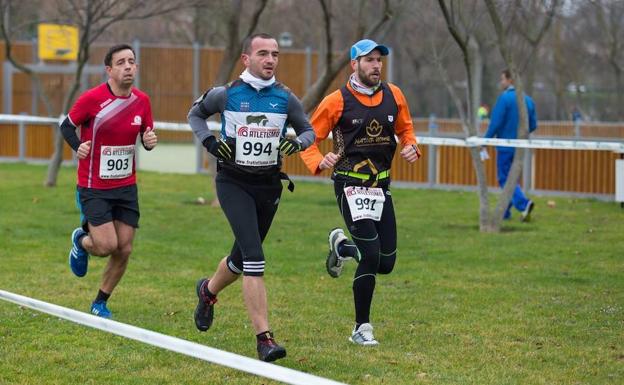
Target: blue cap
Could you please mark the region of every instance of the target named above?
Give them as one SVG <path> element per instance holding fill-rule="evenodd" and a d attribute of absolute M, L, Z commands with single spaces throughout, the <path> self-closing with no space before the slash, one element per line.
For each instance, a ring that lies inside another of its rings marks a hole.
<path fill-rule="evenodd" d="M 375 49 L 379 50 L 382 56 L 385 56 L 389 54 L 389 50 L 386 46 L 377 44 L 375 41 L 368 39 L 363 39 L 354 44 L 351 48 L 350 53 L 351 60 L 354 60 L 361 56 L 367 55 Z"/>

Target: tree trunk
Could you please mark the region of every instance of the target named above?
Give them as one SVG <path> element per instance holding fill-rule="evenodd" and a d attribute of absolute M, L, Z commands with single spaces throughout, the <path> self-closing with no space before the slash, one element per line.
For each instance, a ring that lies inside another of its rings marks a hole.
<path fill-rule="evenodd" d="M 434 47 L 434 53 L 442 79 L 458 111 L 466 137 L 478 135 L 478 109 L 480 104 L 482 84 L 483 60 L 479 42 L 475 35 L 466 35 L 461 32 L 462 28 L 457 28 L 456 21 L 443 0 L 439 0 L 439 4 L 450 32 L 461 51 L 467 79 L 466 106 L 466 112 L 459 97 L 437 55 Z M 499 227 L 492 227 L 490 216 L 488 189 L 484 163 L 480 160 L 480 147 L 470 147 L 469 149 L 477 181 L 479 200 L 479 228 L 481 232 L 499 232 Z"/>
<path fill-rule="evenodd" d="M 471 147 L 469 150 L 470 152 L 474 170 L 476 175 L 479 198 L 479 225 L 480 231 L 487 232 L 491 232 L 490 225 L 489 193 L 487 183 L 487 178 L 483 161 L 481 161 L 478 147 Z"/>
<path fill-rule="evenodd" d="M 223 53 L 223 57 L 220 63 L 218 72 L 215 79 L 215 85 L 221 85 L 227 83 L 234 68 L 241 54 L 242 47 L 239 36 L 239 35 L 241 0 L 234 0 L 230 6 L 229 12 L 230 12 L 229 22 L 227 26 L 226 46 Z"/>
<path fill-rule="evenodd" d="M 473 89 L 469 94 L 469 104 L 471 110 L 469 132 L 470 136 L 478 136 L 480 132 L 480 120 L 478 110 L 481 105 L 484 61 L 482 56 L 481 47 L 477 39 L 474 35 L 469 38 L 467 46 L 471 64 L 470 68 L 472 79 L 469 83 Z M 484 164 L 480 157 L 480 148 L 476 147 L 471 147 L 469 149 L 475 172 L 479 194 L 479 227 L 481 232 L 498 232 L 499 228 L 492 228 L 490 224 L 490 217 L 489 198 L 487 181 L 487 177 Z"/>
<path fill-rule="evenodd" d="M 47 176 L 43 186 L 50 187 L 54 187 L 57 183 L 58 174 L 62 162 L 64 141 L 59 125 L 55 125 L 54 140 L 54 151 L 49 163 Z M 89 59 L 90 53 L 89 54 L 90 44 L 85 40 L 81 45 L 78 58 L 76 71 L 71 89 L 64 101 L 63 112 L 67 113 L 75 96 L 80 88 L 82 75 L 85 66 Z"/>
<path fill-rule="evenodd" d="M 241 54 L 242 48 L 239 36 L 240 14 L 241 0 L 232 1 L 230 8 L 230 19 L 227 28 L 227 33 L 226 46 L 224 50 L 222 59 L 220 63 L 218 72 L 215 79 L 214 84 L 218 86 L 225 84 L 229 81 L 233 70 Z M 210 177 L 212 189 L 215 193 L 214 199 L 210 203 L 210 207 L 220 207 L 220 202 L 216 193 L 217 158 L 208 152 L 208 173 Z"/>
<path fill-rule="evenodd" d="M 233 0 L 230 5 L 230 15 L 227 27 L 227 35 L 226 46 L 223 54 L 223 58 L 220 63 L 219 70 L 215 79 L 215 84 L 219 86 L 225 84 L 229 81 L 233 70 L 242 53 L 243 44 L 240 37 L 239 30 L 241 23 L 241 16 L 242 0 Z M 210 204 L 213 207 L 220 207 L 220 202 L 216 194 L 216 182 L 215 180 L 217 172 L 217 158 L 208 153 L 209 161 L 208 172 L 211 178 L 211 184 L 215 193 L 215 197 Z M 261 0 L 259 5 L 254 11 L 248 24 L 248 28 L 245 37 L 253 33 L 259 21 L 259 19 L 266 7 L 268 0 Z"/>
<path fill-rule="evenodd" d="M 333 55 L 333 41 L 331 24 L 332 20 L 330 9 L 331 4 L 321 0 L 320 2 L 323 12 L 325 44 L 321 46 L 326 50 L 324 55 L 325 67 L 320 77 L 306 92 L 301 101 L 305 112 L 308 113 L 319 103 L 330 84 L 340 71 L 350 60 L 349 52 L 345 52 L 336 59 Z M 393 17 L 393 9 L 388 0 L 384 0 L 384 8 L 379 17 L 375 22 L 370 24 L 369 28 L 365 32 L 362 27 L 361 12 L 358 18 L 356 38 L 360 39 L 364 36 L 373 39 L 377 38 L 384 28 L 390 28 L 397 18 Z M 402 3 L 398 7 L 400 11 Z"/>
<path fill-rule="evenodd" d="M 54 151 L 49 163 L 47 172 L 47 176 L 43 186 L 52 187 L 56 186 L 57 180 L 58 175 L 62 161 L 64 139 L 61 133 L 59 126 L 55 124 L 54 129 Z"/>
<path fill-rule="evenodd" d="M 522 83 L 514 62 L 504 28 L 495 6 L 493 0 L 485 0 L 487 9 L 495 29 L 497 37 L 498 45 L 501 55 L 510 71 L 515 85 L 516 102 L 519 114 L 518 138 L 528 139 L 528 118 Z M 516 148 L 513 162 L 505 184 L 501 193 L 490 222 L 492 229 L 500 229 L 504 213 L 511 200 L 513 192 L 518 182 L 520 174 L 522 169 L 525 149 Z"/>
<path fill-rule="evenodd" d="M 612 65 L 614 72 L 615 77 L 616 95 L 617 108 L 615 108 L 616 114 L 615 118 L 621 121 L 624 119 L 624 114 L 622 111 L 622 107 L 624 104 L 624 96 L 623 94 L 624 90 L 622 84 L 622 70 L 619 65 L 616 61 L 612 61 Z"/>
<path fill-rule="evenodd" d="M 468 52 L 472 59 L 472 64 L 471 68 L 472 72 L 472 81 L 470 82 L 472 89 L 472 102 L 470 106 L 471 112 L 470 119 L 476 131 L 470 133 L 475 136 L 479 134 L 480 122 L 478 111 L 481 105 L 482 93 L 483 70 L 484 62 L 478 40 L 473 36 L 471 36 L 468 41 Z"/>
<path fill-rule="evenodd" d="M 341 55 L 339 59 L 333 61 L 330 68 L 325 68 L 318 81 L 313 84 L 307 91 L 301 101 L 305 112 L 309 113 L 314 109 L 321 99 L 333 80 L 341 70 L 345 66 L 349 63 L 350 59 L 349 54 L 346 53 Z"/>

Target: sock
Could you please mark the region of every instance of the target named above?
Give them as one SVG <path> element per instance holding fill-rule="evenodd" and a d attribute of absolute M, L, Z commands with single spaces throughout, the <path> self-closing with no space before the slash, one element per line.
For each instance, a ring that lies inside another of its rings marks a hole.
<path fill-rule="evenodd" d="M 272 338 L 273 337 L 273 333 L 271 331 L 267 330 L 256 335 L 257 339 L 258 342 L 263 341 L 265 341 Z"/>
<path fill-rule="evenodd" d="M 206 283 L 203 288 L 204 292 L 210 300 L 216 298 L 216 294 L 213 294 L 208 288 L 208 284 Z"/>
<path fill-rule="evenodd" d="M 341 242 L 338 246 L 337 250 L 340 257 L 347 258 L 351 257 L 359 261 L 359 252 L 356 245 L 351 241 L 350 240 L 346 240 L 346 241 Z"/>
<path fill-rule="evenodd" d="M 360 323 L 356 323 L 355 326 L 355 331 L 357 331 L 362 324 Z"/>
<path fill-rule="evenodd" d="M 102 290 L 99 290 L 96 298 L 94 302 L 106 302 L 109 298 L 111 294 L 103 292 Z"/>

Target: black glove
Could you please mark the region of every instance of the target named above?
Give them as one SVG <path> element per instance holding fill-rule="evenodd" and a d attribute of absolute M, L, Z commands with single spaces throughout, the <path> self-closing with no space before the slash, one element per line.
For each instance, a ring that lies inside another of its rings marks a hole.
<path fill-rule="evenodd" d="M 232 158 L 232 150 L 230 146 L 226 142 L 221 139 L 217 140 L 214 136 L 210 136 L 205 139 L 202 143 L 207 150 L 209 152 L 216 157 L 220 159 L 226 160 Z"/>
<path fill-rule="evenodd" d="M 297 152 L 301 151 L 301 144 L 299 140 L 297 139 L 282 138 L 279 144 L 278 148 L 281 153 L 286 156 L 291 155 Z"/>

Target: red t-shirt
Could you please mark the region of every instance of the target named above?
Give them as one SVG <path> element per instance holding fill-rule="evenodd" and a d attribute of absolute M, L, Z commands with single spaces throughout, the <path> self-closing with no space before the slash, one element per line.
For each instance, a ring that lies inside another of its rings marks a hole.
<path fill-rule="evenodd" d="M 68 116 L 70 120 L 76 127 L 81 126 L 81 142 L 92 140 L 90 155 L 84 159 L 79 160 L 78 167 L 78 185 L 82 187 L 101 189 L 109 189 L 136 184 L 135 167 L 135 145 L 138 135 L 153 128 L 153 119 L 149 97 L 138 89 L 133 88 L 130 96 L 125 97 L 115 96 L 106 82 L 81 95 L 70 110 Z"/>

